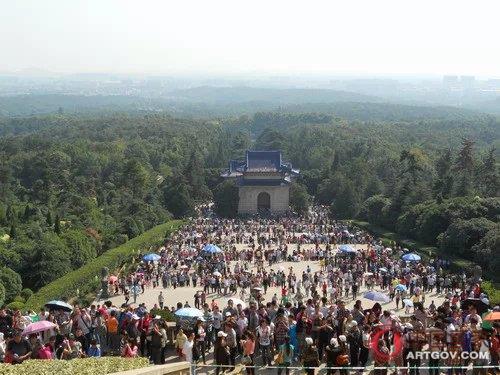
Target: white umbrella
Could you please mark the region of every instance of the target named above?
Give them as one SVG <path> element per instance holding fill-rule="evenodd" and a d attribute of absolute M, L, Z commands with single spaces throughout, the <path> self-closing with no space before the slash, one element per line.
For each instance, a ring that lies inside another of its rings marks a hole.
<path fill-rule="evenodd" d="M 371 276 L 374 274 L 371 272 L 365 272 L 364 275 L 367 276 Z"/>
<path fill-rule="evenodd" d="M 403 299 L 403 301 L 402 301 L 405 305 L 406 306 L 413 307 L 414 305 L 412 301 L 413 300 L 407 299 Z"/>
<path fill-rule="evenodd" d="M 222 275 L 220 272 L 216 271 L 212 273 L 214 274 L 213 275 L 217 277 L 221 277 Z"/>

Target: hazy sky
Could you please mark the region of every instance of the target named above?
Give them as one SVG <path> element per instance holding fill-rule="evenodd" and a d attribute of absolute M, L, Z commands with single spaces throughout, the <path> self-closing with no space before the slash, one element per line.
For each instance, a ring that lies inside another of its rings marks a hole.
<path fill-rule="evenodd" d="M 166 74 L 195 72 L 199 73 L 228 74 L 254 72 L 260 73 L 359 74 L 473 74 L 479 76 L 500 76 L 500 1 L 424 0 L 346 0 L 342 1 L 220 0 L 133 0 L 0 0 L 0 71 L 13 71 L 36 68 L 59 72 L 106 72 Z"/>

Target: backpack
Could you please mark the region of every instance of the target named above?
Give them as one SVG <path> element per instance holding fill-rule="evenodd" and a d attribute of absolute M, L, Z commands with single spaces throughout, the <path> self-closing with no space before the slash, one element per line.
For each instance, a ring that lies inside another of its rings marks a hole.
<path fill-rule="evenodd" d="M 348 365 L 349 363 L 349 356 L 346 354 L 340 354 L 337 358 L 336 363 L 337 361 L 337 365 L 342 366 Z"/>

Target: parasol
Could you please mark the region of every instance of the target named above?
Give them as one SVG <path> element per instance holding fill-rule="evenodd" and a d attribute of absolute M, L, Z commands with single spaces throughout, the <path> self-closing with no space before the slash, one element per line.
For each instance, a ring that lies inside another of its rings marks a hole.
<path fill-rule="evenodd" d="M 69 304 L 63 301 L 55 300 L 53 300 L 48 302 L 44 305 L 50 310 L 62 310 L 70 312 L 73 310 L 73 307 Z"/>
<path fill-rule="evenodd" d="M 409 253 L 402 256 L 402 260 L 407 261 L 420 261 L 421 259 L 421 257 L 417 254 L 413 253 Z"/>
<path fill-rule="evenodd" d="M 373 291 L 368 291 L 362 296 L 365 298 L 373 301 L 384 302 L 386 303 L 390 301 L 390 297 L 385 294 L 381 292 Z"/>
<path fill-rule="evenodd" d="M 152 262 L 157 261 L 161 259 L 161 256 L 157 254 L 153 253 L 151 253 L 144 256 L 143 255 L 143 260 L 147 262 Z"/>
<path fill-rule="evenodd" d="M 223 251 L 217 246 L 213 244 L 208 244 L 203 247 L 202 251 L 208 253 L 222 253 Z"/>
<path fill-rule="evenodd" d="M 176 311 L 175 311 L 174 315 L 178 317 L 185 318 L 196 318 L 203 317 L 203 313 L 201 310 L 194 308 L 188 307 L 190 308 L 182 308 Z"/>
<path fill-rule="evenodd" d="M 52 329 L 56 327 L 56 324 L 46 320 L 42 320 L 42 321 L 35 322 L 30 324 L 24 329 L 22 334 L 26 336 L 28 335 L 37 333 L 45 331 Z"/>

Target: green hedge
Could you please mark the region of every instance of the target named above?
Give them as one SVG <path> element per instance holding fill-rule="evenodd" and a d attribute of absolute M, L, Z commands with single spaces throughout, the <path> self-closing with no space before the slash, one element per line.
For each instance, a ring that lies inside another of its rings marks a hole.
<path fill-rule="evenodd" d="M 42 375 L 53 374 L 64 375 L 83 374 L 87 375 L 100 374 L 109 374 L 117 372 L 143 368 L 149 366 L 149 362 L 147 358 L 132 358 L 110 357 L 104 357 L 100 358 L 88 358 L 68 360 L 28 360 L 18 365 L 0 364 L 0 374 L 5 375 Z"/>
<path fill-rule="evenodd" d="M 80 295 L 84 295 L 88 293 L 95 293 L 100 281 L 96 281 L 96 277 L 100 280 L 101 270 L 106 267 L 113 271 L 130 260 L 140 252 L 148 250 L 150 246 L 157 245 L 168 235 L 176 230 L 183 224 L 183 220 L 173 220 L 155 227 L 121 245 L 106 252 L 100 256 L 94 259 L 82 267 L 69 273 L 45 286 L 36 293 L 31 296 L 26 303 L 26 308 L 35 310 L 36 311 L 48 301 L 56 299 L 68 299 L 77 295 L 77 289 Z"/>
<path fill-rule="evenodd" d="M 500 305 L 500 290 L 499 286 L 494 284 L 490 281 L 483 281 L 481 284 L 482 289 L 486 292 L 489 298 L 490 304 L 491 306 Z"/>

